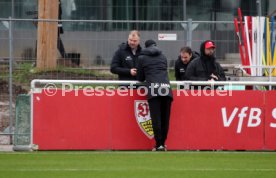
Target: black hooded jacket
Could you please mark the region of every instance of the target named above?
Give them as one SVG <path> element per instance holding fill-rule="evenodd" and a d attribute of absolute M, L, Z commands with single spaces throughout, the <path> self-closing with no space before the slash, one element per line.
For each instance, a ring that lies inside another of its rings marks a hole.
<path fill-rule="evenodd" d="M 221 66 L 217 61 L 216 63 L 216 58 L 213 56 L 206 56 L 205 53 L 205 43 L 208 41 L 206 41 L 202 43 L 200 48 L 201 56 L 198 58 L 189 63 L 189 64 L 186 71 L 186 76 L 188 80 L 197 81 L 206 81 L 211 79 L 210 75 L 213 74 L 217 76 L 218 77 L 218 81 L 225 81 L 226 79 L 225 74 L 222 67 Z"/>
<path fill-rule="evenodd" d="M 178 58 L 175 63 L 175 75 L 176 81 L 182 81 L 187 80 L 186 76 L 185 75 L 186 70 L 190 62 L 195 59 L 199 57 L 201 55 L 198 52 L 194 51 L 192 52 L 192 56 L 190 60 L 187 64 L 184 64 L 181 59 L 181 56 L 178 56 Z"/>
<path fill-rule="evenodd" d="M 140 44 L 138 47 L 135 55 L 133 54 L 131 49 L 128 43 L 122 43 L 119 47 L 119 48 L 115 53 L 112 59 L 111 66 L 110 70 L 111 70 L 112 73 L 117 74 L 118 74 L 119 80 L 136 80 L 136 77 L 131 75 L 130 70 L 132 68 L 137 68 L 137 63 L 138 57 L 141 51 L 141 49 Z"/>
<path fill-rule="evenodd" d="M 147 98 L 150 99 L 159 96 L 168 96 L 172 98 L 173 98 L 172 92 L 168 76 L 167 67 L 167 60 L 166 58 L 158 48 L 154 45 L 152 45 L 142 50 L 138 60 L 137 80 L 141 81 L 146 81 L 146 83 L 148 90 Z"/>

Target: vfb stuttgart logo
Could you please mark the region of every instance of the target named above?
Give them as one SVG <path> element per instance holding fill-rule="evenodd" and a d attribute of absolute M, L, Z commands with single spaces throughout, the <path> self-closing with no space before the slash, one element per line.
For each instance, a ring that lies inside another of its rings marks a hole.
<path fill-rule="evenodd" d="M 148 138 L 152 139 L 154 136 L 152 125 L 152 120 L 150 116 L 149 106 L 147 101 L 145 100 L 136 100 L 135 103 L 135 112 L 136 120 L 140 128 L 143 132 Z"/>

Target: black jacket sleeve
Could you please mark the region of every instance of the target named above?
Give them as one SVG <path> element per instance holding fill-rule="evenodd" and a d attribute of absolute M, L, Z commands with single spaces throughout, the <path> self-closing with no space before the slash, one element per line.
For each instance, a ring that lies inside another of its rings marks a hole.
<path fill-rule="evenodd" d="M 206 81 L 209 79 L 206 77 L 200 77 L 196 75 L 196 68 L 198 64 L 196 61 L 193 61 L 188 65 L 185 75 L 188 80 L 195 81 Z"/>
<path fill-rule="evenodd" d="M 214 74 L 218 77 L 218 81 L 226 81 L 226 79 L 225 74 L 223 69 L 219 63 L 216 63 L 216 69 L 217 67 L 216 71 L 217 69 L 217 74 Z"/>
<path fill-rule="evenodd" d="M 115 54 L 112 59 L 110 71 L 115 74 L 123 75 L 127 75 L 131 76 L 130 71 L 130 69 L 128 68 L 122 67 L 122 60 L 125 60 L 121 58 L 120 55 L 120 51 L 118 50 Z"/>
<path fill-rule="evenodd" d="M 179 70 L 178 60 L 177 62 L 176 60 L 175 65 L 175 75 L 176 81 L 181 81 L 181 76 Z"/>
<path fill-rule="evenodd" d="M 142 58 L 139 57 L 138 60 L 137 76 L 137 80 L 141 82 L 145 81 L 145 77 L 144 70 L 142 64 L 142 60 L 143 62 Z"/>

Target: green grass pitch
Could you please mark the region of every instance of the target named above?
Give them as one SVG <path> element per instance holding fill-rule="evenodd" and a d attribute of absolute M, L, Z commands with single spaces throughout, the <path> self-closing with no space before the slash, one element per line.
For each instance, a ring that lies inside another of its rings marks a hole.
<path fill-rule="evenodd" d="M 160 178 L 164 177 L 175 178 L 181 178 L 185 177 L 190 178 L 276 178 L 276 152 L 227 152 L 220 151 L 216 152 L 198 151 L 200 152 L 186 151 L 151 152 L 137 151 L 70 151 L 50 152 L 40 151 L 38 152 L 0 152 L 0 178 L 78 178 L 92 178 L 96 177 L 107 178 L 117 177 L 120 178 L 124 177 L 129 178 Z"/>

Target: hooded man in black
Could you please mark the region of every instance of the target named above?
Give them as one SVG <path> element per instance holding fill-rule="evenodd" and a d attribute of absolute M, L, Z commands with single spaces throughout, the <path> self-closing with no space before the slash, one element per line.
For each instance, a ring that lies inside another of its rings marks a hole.
<path fill-rule="evenodd" d="M 169 128 L 170 112 L 171 108 L 171 104 L 173 97 L 171 88 L 168 76 L 167 67 L 167 61 L 166 57 L 162 54 L 161 50 L 157 48 L 155 40 L 148 40 L 144 43 L 146 48 L 142 50 L 138 59 L 138 63 L 137 78 L 140 81 L 146 81 L 146 85 L 148 90 L 147 93 L 147 97 L 149 105 L 151 120 L 152 118 L 152 123 L 154 134 L 156 144 L 154 150 L 159 151 L 166 151 L 165 144 Z"/>
<path fill-rule="evenodd" d="M 220 64 L 216 61 L 216 59 L 214 55 L 215 49 L 215 44 L 212 40 L 207 40 L 202 43 L 200 49 L 201 54 L 200 58 L 198 58 L 192 61 L 188 66 L 186 72 L 185 76 L 186 74 L 187 79 L 194 81 L 224 81 L 226 80 L 224 71 Z"/>

